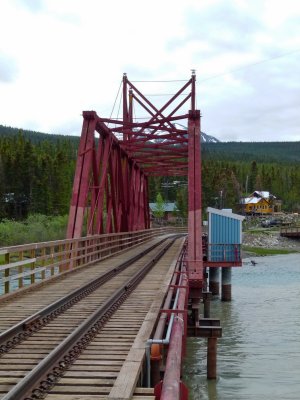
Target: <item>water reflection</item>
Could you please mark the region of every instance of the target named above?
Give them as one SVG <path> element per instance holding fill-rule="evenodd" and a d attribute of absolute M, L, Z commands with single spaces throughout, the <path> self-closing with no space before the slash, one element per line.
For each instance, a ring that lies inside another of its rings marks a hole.
<path fill-rule="evenodd" d="M 218 300 L 212 302 L 212 316 L 220 318 L 223 329 L 223 338 L 218 341 L 218 379 L 214 381 L 206 381 L 206 339 L 189 338 L 186 361 L 184 368 L 184 381 L 190 386 L 190 400 L 223 400 L 232 399 L 295 400 L 300 398 L 300 382 L 299 378 L 300 368 L 300 254 L 292 254 L 287 256 L 278 256 L 255 258 L 257 263 L 254 267 L 249 260 L 245 260 L 243 268 L 236 268 L 233 273 L 233 301 L 229 303 L 223 303 Z"/>

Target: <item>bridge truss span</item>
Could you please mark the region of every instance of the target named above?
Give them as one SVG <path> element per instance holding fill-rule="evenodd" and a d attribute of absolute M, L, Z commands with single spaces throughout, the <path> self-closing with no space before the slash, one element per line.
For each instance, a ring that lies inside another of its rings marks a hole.
<path fill-rule="evenodd" d="M 191 285 L 198 293 L 202 286 L 203 276 L 201 214 L 201 170 L 200 147 L 200 111 L 195 109 L 196 97 L 195 83 L 196 77 L 194 71 L 191 77 L 164 105 L 157 107 L 128 79 L 125 73 L 123 77 L 122 104 L 123 118 L 105 118 L 98 116 L 95 111 L 83 111 L 83 124 L 75 175 L 68 225 L 68 238 L 76 238 L 82 235 L 84 222 L 87 235 L 107 233 L 128 232 L 150 228 L 148 181 L 149 176 L 188 176 L 189 208 L 188 222 L 189 236 L 188 267 Z M 134 118 L 135 105 L 147 116 L 142 118 Z"/>

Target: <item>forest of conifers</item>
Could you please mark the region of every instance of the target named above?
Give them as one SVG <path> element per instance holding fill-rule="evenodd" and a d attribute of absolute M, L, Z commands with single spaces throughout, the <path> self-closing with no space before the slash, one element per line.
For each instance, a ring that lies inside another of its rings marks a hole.
<path fill-rule="evenodd" d="M 63 215 L 68 213 L 79 141 L 79 137 L 58 135 L 51 135 L 0 126 L 0 219 L 6 218 L 23 219 L 29 214 L 38 213 L 49 215 Z M 282 210 L 291 211 L 300 211 L 300 142 L 247 143 L 243 142 L 229 142 L 225 143 L 202 143 L 202 171 L 203 207 L 223 207 L 236 209 L 240 197 L 255 190 L 262 190 L 269 191 L 283 202 Z M 150 179 L 150 201 L 155 201 L 157 195 L 160 191 L 165 201 L 176 202 L 182 216 L 186 216 L 187 206 L 187 195 L 186 178 L 176 179 L 169 177 Z"/>

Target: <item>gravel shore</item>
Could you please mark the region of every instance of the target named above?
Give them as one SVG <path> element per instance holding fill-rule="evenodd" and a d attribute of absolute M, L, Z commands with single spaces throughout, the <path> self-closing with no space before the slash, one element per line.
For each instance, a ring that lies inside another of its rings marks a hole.
<path fill-rule="evenodd" d="M 280 233 L 277 229 L 276 231 L 272 230 L 261 230 L 261 232 L 257 230 L 253 232 L 250 231 L 243 233 L 243 245 L 247 246 L 264 248 L 269 249 L 281 249 L 295 251 L 300 251 L 300 239 L 293 239 L 282 237 L 281 238 Z M 247 257 L 247 252 L 245 252 L 244 257 Z"/>

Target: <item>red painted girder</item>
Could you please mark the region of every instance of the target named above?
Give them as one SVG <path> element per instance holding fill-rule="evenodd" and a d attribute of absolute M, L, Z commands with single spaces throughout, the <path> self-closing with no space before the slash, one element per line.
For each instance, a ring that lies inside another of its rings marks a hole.
<path fill-rule="evenodd" d="M 198 110 L 189 112 L 188 127 L 189 148 L 188 153 L 188 178 L 189 200 L 188 223 L 188 268 L 190 285 L 192 286 L 201 288 L 203 279 L 203 265 L 202 242 L 202 203 L 201 199 L 202 195 L 201 182 L 201 159 L 200 136 L 200 111 Z"/>
<path fill-rule="evenodd" d="M 177 140 L 185 142 L 187 142 L 187 137 L 184 136 L 187 135 L 187 130 L 183 132 L 185 133 L 180 134 L 176 133 L 170 133 L 167 135 L 158 134 L 154 134 L 153 135 L 151 131 L 145 131 L 147 132 L 141 134 L 137 137 L 132 135 L 129 135 L 130 140 L 137 143 L 142 142 L 148 141 L 151 143 L 156 143 L 152 141 L 154 140 L 158 140 L 165 139 L 163 143 L 165 142 L 168 143 L 172 143 L 172 142 Z M 126 143 L 126 141 L 121 141 L 122 143 Z"/>
<path fill-rule="evenodd" d="M 177 147 L 169 148 L 161 148 L 163 149 L 154 148 L 152 149 L 148 147 L 149 148 L 146 148 L 144 152 L 142 148 L 137 148 L 135 151 L 136 156 L 144 156 L 151 155 L 158 156 L 162 155 L 163 156 L 168 156 L 172 157 L 177 155 L 181 157 L 186 158 L 187 156 L 187 149 L 182 150 Z"/>
<path fill-rule="evenodd" d="M 165 163 L 157 161 L 156 165 L 154 167 L 153 163 L 152 165 L 144 165 L 144 170 L 148 171 L 151 170 L 151 171 L 158 170 L 160 169 L 161 173 L 164 173 L 168 171 L 162 171 L 161 167 L 169 167 L 173 169 L 178 169 L 184 167 L 186 167 L 186 163 L 184 162 L 178 162 L 178 160 L 175 164 Z"/>
<path fill-rule="evenodd" d="M 95 127 L 95 113 L 92 113 L 86 116 L 83 124 L 81 138 L 79 146 L 78 157 L 75 172 L 74 182 L 69 214 L 69 219 L 67 231 L 67 238 L 80 237 L 84 216 L 85 206 L 88 192 L 89 174 L 91 168 L 94 144 L 94 138 L 93 134 Z"/>
<path fill-rule="evenodd" d="M 163 113 L 163 111 L 167 109 L 178 96 L 191 84 L 192 80 L 190 80 L 167 102 L 164 106 L 157 111 L 153 117 L 151 117 L 148 123 L 148 124 L 152 124 L 152 123 L 155 119 L 156 118 Z M 135 133 L 138 135 L 139 133 L 139 131 Z"/>
<path fill-rule="evenodd" d="M 171 141 L 166 142 L 159 144 L 160 143 L 142 141 L 134 140 L 130 143 L 120 142 L 122 143 L 120 143 L 123 149 L 132 148 L 132 149 L 136 149 L 139 151 L 146 150 L 144 151 L 150 150 L 152 151 L 155 150 L 167 151 L 165 150 L 176 152 L 185 152 L 187 155 L 188 147 L 188 140 L 180 138 L 178 139 L 174 139 Z M 177 144 L 181 146 L 176 146 Z"/>
<path fill-rule="evenodd" d="M 178 132 L 166 134 L 167 135 L 159 134 L 152 134 L 152 132 L 148 131 L 144 133 L 142 133 L 137 137 L 130 135 L 129 134 L 130 139 L 134 142 L 140 142 L 145 141 L 146 138 L 148 140 L 153 139 L 151 140 L 160 139 L 165 139 L 166 143 L 171 142 L 175 140 L 180 140 L 188 142 L 187 141 L 187 137 L 184 136 L 187 135 L 187 130 L 179 134 Z M 126 141 L 121 141 L 122 143 L 126 143 Z"/>
<path fill-rule="evenodd" d="M 166 118 L 167 119 L 171 118 L 186 102 L 191 96 L 190 94 L 178 104 Z M 164 124 L 164 123 L 158 120 L 159 121 L 157 121 L 159 125 L 152 131 L 152 134 L 160 130 L 163 130 Z M 137 137 L 138 136 L 139 136 L 142 130 L 138 131 L 140 132 L 135 133 Z M 152 118 L 152 122 L 150 119 L 149 124 L 149 125 L 152 124 L 153 120 Z M 143 128 L 143 129 L 147 128 L 147 124 L 145 128 Z M 152 117 L 155 118 L 155 117 L 156 116 Z"/>
<path fill-rule="evenodd" d="M 164 142 L 160 142 L 158 141 L 154 142 L 153 140 L 149 141 L 141 139 L 132 141 L 131 146 L 133 148 L 135 148 L 140 151 L 154 150 L 169 151 L 175 151 L 186 152 L 187 155 L 188 146 L 188 142 L 187 139 L 183 138 L 172 138 L 172 140 L 164 140 Z M 125 148 L 130 147 L 130 145 L 125 143 L 123 147 L 123 143 L 121 148 L 127 149 Z"/>
<path fill-rule="evenodd" d="M 112 130 L 113 133 L 118 134 L 123 133 L 123 131 L 127 129 L 129 137 L 133 139 L 137 139 L 143 137 L 145 137 L 152 134 L 151 131 L 156 129 L 156 125 L 152 125 L 144 129 L 142 126 L 142 130 L 137 137 L 135 133 L 135 131 L 129 131 L 129 129 L 136 129 L 137 127 L 141 127 L 141 124 L 136 124 L 139 126 L 135 127 L 127 127 L 125 128 L 124 126 L 118 127 L 113 127 Z M 181 136 L 187 134 L 187 130 L 181 129 L 177 129 L 166 128 L 162 129 L 159 129 L 159 133 L 157 133 L 153 134 L 153 138 L 168 138 L 177 135 L 177 136 Z M 168 133 L 164 135 L 160 132 L 166 132 Z"/>
<path fill-rule="evenodd" d="M 136 88 L 135 89 L 137 92 L 138 96 L 134 94 L 133 95 L 134 100 L 136 100 L 138 104 L 140 104 L 142 108 L 146 111 L 157 121 L 158 119 L 162 120 L 165 119 L 165 118 L 161 111 L 159 110 L 139 92 L 138 92 Z M 166 120 L 165 122 L 171 127 L 169 128 L 175 128 L 175 127 L 170 120 Z M 148 107 L 146 105 L 143 101 L 144 100 L 152 109 L 152 110 Z M 141 99 L 138 97 L 139 95 L 141 98 Z"/>
<path fill-rule="evenodd" d="M 162 176 L 166 176 L 167 175 L 171 176 L 173 171 L 174 172 L 175 172 L 180 169 L 179 166 L 176 168 L 171 168 L 173 167 L 169 165 L 165 166 L 165 165 L 161 163 L 156 167 L 146 167 L 144 168 L 148 175 L 148 176 L 151 175 L 156 172 L 160 172 Z M 181 168 L 185 166 L 183 165 L 182 165 Z"/>
<path fill-rule="evenodd" d="M 153 118 L 155 118 L 159 116 L 164 117 L 162 113 L 163 110 L 160 110 L 155 107 L 137 88 L 130 82 L 129 81 L 130 86 L 133 90 L 136 93 L 140 96 L 142 100 L 154 110 L 155 114 L 152 114 L 151 111 L 148 111 L 152 117 Z M 142 102 L 136 97 L 135 98 L 143 108 L 147 111 L 146 105 Z M 170 122 L 168 122 L 169 126 L 174 127 L 174 125 Z M 171 103 L 173 101 L 172 99 Z M 174 99 L 175 100 L 176 96 Z"/>
<path fill-rule="evenodd" d="M 158 123 L 164 123 L 174 121 L 185 120 L 188 118 L 188 114 L 179 114 L 181 115 L 172 116 L 168 118 L 168 117 L 163 116 L 160 118 L 158 117 L 152 121 L 153 124 Z M 98 117 L 101 122 L 114 124 L 119 125 L 124 125 L 124 124 L 123 120 L 119 119 L 108 118 Z M 146 122 L 138 122 L 134 121 L 136 122 L 127 122 L 126 125 L 127 126 L 131 128 L 149 126 L 149 122 L 145 121 Z M 167 127 L 168 130 L 175 131 L 179 129 L 175 127 L 177 126 Z"/>

